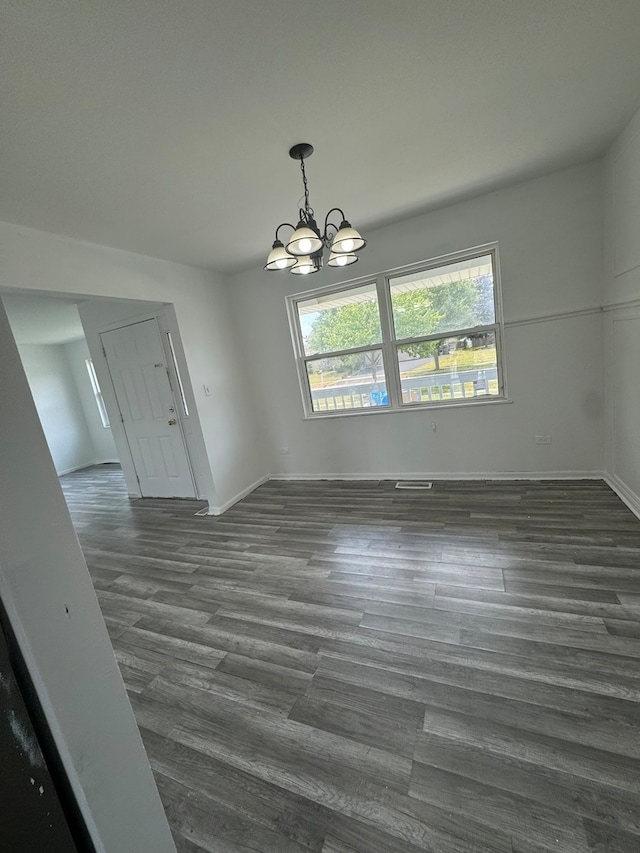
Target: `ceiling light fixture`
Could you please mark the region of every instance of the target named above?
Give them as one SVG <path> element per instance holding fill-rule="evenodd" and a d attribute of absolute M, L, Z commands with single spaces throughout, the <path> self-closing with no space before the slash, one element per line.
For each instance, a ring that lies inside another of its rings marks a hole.
<path fill-rule="evenodd" d="M 322 268 L 324 248 L 331 249 L 327 266 L 340 267 L 355 263 L 358 259 L 357 252 L 365 246 L 366 242 L 345 218 L 343 211 L 339 207 L 332 208 L 326 216 L 322 233 L 318 227 L 313 209 L 309 203 L 309 193 L 304 162 L 313 152 L 313 146 L 308 143 L 299 143 L 291 148 L 289 152 L 290 157 L 300 161 L 304 191 L 304 207 L 299 209 L 299 220 L 297 226 L 286 222 L 279 225 L 275 233 L 275 239 L 264 270 L 289 270 L 292 274 L 303 275 L 314 273 Z M 286 226 L 293 230 L 286 247 L 279 236 L 280 229 Z M 339 226 L 330 221 L 331 215 L 337 212 L 342 218 Z"/>

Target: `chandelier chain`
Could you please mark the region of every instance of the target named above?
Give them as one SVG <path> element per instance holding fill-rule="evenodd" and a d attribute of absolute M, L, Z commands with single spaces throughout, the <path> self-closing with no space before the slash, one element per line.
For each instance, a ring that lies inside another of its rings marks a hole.
<path fill-rule="evenodd" d="M 304 208 L 307 213 L 312 212 L 310 208 L 309 199 L 309 193 L 307 179 L 304 164 L 304 159 L 305 158 L 301 157 L 300 162 L 301 169 L 304 188 L 305 208 Z"/>

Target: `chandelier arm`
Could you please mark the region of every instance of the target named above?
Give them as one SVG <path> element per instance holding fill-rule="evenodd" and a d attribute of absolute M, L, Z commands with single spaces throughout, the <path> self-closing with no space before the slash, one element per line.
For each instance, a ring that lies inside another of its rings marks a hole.
<path fill-rule="evenodd" d="M 282 222 L 277 228 L 275 234 L 275 239 L 279 241 L 279 232 L 281 228 L 286 226 L 290 227 L 294 232 L 296 227 L 292 224 L 287 222 Z"/>
<path fill-rule="evenodd" d="M 333 212 L 339 212 L 343 221 L 345 218 L 344 212 L 340 208 L 334 207 L 327 214 L 325 218 L 323 235 L 322 236 L 323 241 L 328 248 L 330 241 L 328 230 L 329 226 L 335 229 L 336 233 L 339 231 L 339 227 L 333 223 L 329 222 L 329 218 Z"/>
<path fill-rule="evenodd" d="M 310 207 L 305 208 L 299 208 L 299 220 L 304 222 L 307 224 L 315 218 L 315 211 Z"/>

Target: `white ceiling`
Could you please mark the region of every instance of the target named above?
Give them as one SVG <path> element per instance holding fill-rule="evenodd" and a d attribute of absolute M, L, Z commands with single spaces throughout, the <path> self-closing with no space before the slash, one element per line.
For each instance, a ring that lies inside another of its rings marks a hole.
<path fill-rule="evenodd" d="M 0 296 L 5 307 L 14 338 L 19 345 L 50 344 L 64 344 L 84 338 L 84 332 L 77 308 L 77 303 L 84 300 L 80 298 L 70 298 L 46 296 L 35 294 L 19 294 L 3 292 Z"/>
<path fill-rule="evenodd" d="M 431 207 L 590 158 L 602 152 L 630 117 L 640 96 L 640 1 L 631 0 L 324 0 L 316 3 L 287 0 L 63 0 L 31 3 L 0 0 L 0 101 L 2 120 L 0 155 L 0 219 L 150 255 L 226 271 L 263 263 L 279 221 L 294 219 L 301 190 L 298 165 L 286 153 L 293 143 L 309 140 L 317 149 L 308 164 L 311 201 L 319 214 L 338 204 L 361 231 Z"/>

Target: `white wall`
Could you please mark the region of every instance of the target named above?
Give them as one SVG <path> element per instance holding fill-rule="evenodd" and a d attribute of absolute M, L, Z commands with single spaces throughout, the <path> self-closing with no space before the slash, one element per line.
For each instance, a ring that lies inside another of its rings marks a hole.
<path fill-rule="evenodd" d="M 74 380 L 77 392 L 93 447 L 95 463 L 119 462 L 117 451 L 113 440 L 111 427 L 104 428 L 98 409 L 93 390 L 87 369 L 86 362 L 90 355 L 86 340 L 79 340 L 64 345 L 65 355 Z"/>
<path fill-rule="evenodd" d="M 262 436 L 256 420 L 252 396 L 245 390 L 247 385 L 245 356 L 239 346 L 228 308 L 228 278 L 198 269 L 85 243 L 6 223 L 0 223 L 0 288 L 113 297 L 119 299 L 134 299 L 173 304 L 198 409 L 207 453 L 215 485 L 215 494 L 206 496 L 216 506 L 225 507 L 266 473 Z M 211 396 L 205 396 L 204 385 L 211 389 Z"/>
<path fill-rule="evenodd" d="M 0 398 L 5 402 L 0 426 L 0 593 L 56 744 L 98 853 L 171 853 L 175 848 L 80 547 L 65 503 L 4 308 L 0 300 Z"/>
<path fill-rule="evenodd" d="M 307 282 L 293 276 L 254 270 L 228 277 L 0 223 L 0 286 L 169 303 L 175 308 L 215 488 L 207 497 L 214 506 L 223 508 L 268 473 L 281 476 L 490 475 L 589 473 L 603 469 L 601 323 L 599 317 L 602 243 L 601 164 L 592 162 L 368 233 L 369 243 L 354 271 L 361 276 L 495 240 L 499 241 L 506 326 L 505 350 L 510 404 L 357 416 L 343 419 L 304 421 L 285 308 L 285 295 L 302 289 Z M 309 288 L 340 280 L 341 270 L 325 270 L 308 281 Z M 551 447 L 533 445 L 536 431 L 552 435 Z M 287 456 L 278 454 L 282 445 L 291 448 Z"/>
<path fill-rule="evenodd" d="M 640 216 L 640 111 L 614 143 L 605 160 L 605 224 L 603 292 L 605 345 L 606 411 L 606 465 L 613 487 L 640 516 Z"/>
<path fill-rule="evenodd" d="M 87 424 L 74 377 L 67 359 L 64 345 L 21 345 L 19 350 L 32 394 L 58 475 L 96 462 L 96 452 Z"/>
<path fill-rule="evenodd" d="M 505 353 L 510 403 L 304 421 L 285 307 L 285 295 L 339 281 L 346 272 L 327 268 L 309 279 L 258 270 L 233 276 L 230 294 L 243 349 L 248 353 L 260 421 L 269 450 L 269 471 L 278 476 L 490 475 L 598 473 L 603 468 L 600 285 L 602 232 L 601 164 L 595 161 L 367 233 L 368 243 L 357 266 L 348 268 L 358 277 L 494 241 L 499 241 L 506 334 Z M 535 446 L 534 433 L 551 434 L 552 446 Z M 279 447 L 290 447 L 289 455 L 280 455 Z"/>

